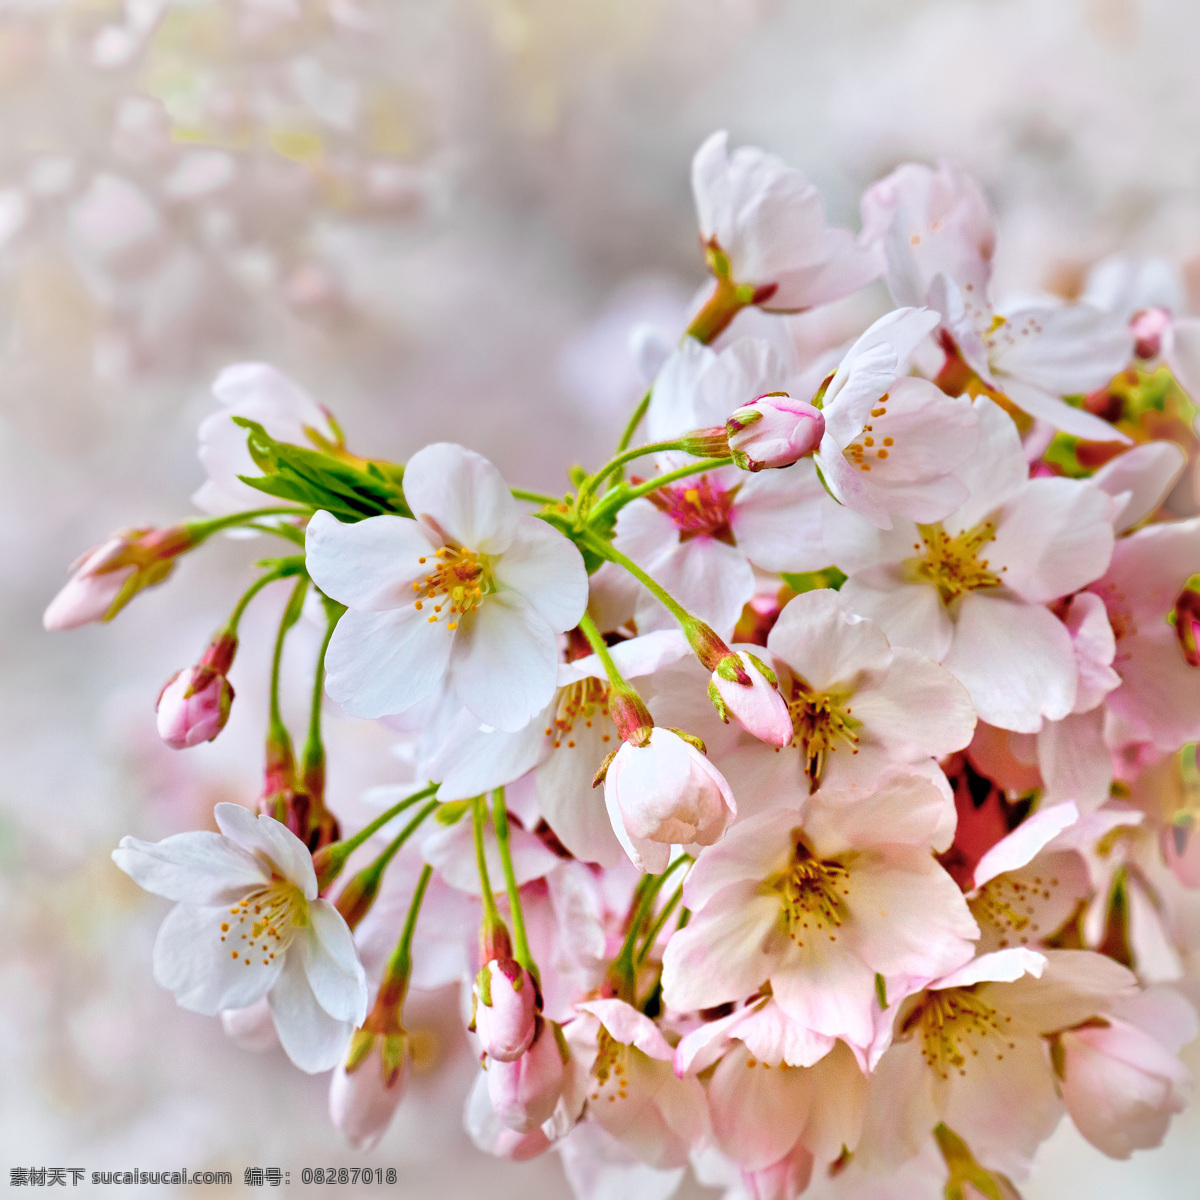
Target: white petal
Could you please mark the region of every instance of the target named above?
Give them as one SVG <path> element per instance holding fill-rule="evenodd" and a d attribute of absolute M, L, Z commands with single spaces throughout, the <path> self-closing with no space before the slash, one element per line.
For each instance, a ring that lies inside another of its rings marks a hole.
<path fill-rule="evenodd" d="M 215 806 L 214 815 L 221 832 L 252 853 L 257 853 L 266 857 L 280 874 L 301 889 L 310 900 L 317 895 L 316 879 L 309 850 L 286 826 L 265 814 L 254 814 L 239 804 L 223 803 Z"/>
<path fill-rule="evenodd" d="M 1117 531 L 1124 532 L 1136 525 L 1155 510 L 1174 485 L 1186 465 L 1186 455 L 1174 442 L 1154 441 L 1135 446 L 1103 466 L 1087 481 L 1114 497 L 1126 496 L 1114 519 Z"/>
<path fill-rule="evenodd" d="M 441 621 L 431 624 L 424 614 L 410 606 L 380 613 L 359 612 L 352 609 L 343 615 L 335 630 L 327 654 L 326 692 L 351 716 L 369 719 L 403 712 L 435 692 L 445 676 L 454 637 Z"/>
<path fill-rule="evenodd" d="M 1033 814 L 982 856 L 975 869 L 973 880 L 976 887 L 980 887 L 998 875 L 1025 866 L 1057 835 L 1077 822 L 1080 813 L 1073 802 L 1052 805 Z"/>
<path fill-rule="evenodd" d="M 683 896 L 685 905 L 694 911 L 708 904 L 720 891 L 734 883 L 764 879 L 783 868 L 790 859 L 792 851 L 792 832 L 801 826 L 800 814 L 793 810 L 776 809 L 737 822 L 721 842 L 704 850 L 686 877 Z"/>
<path fill-rule="evenodd" d="M 429 778 L 440 782 L 438 797 L 444 801 L 470 798 L 517 780 L 535 766 L 543 754 L 545 737 L 543 731 L 553 714 L 552 706 L 519 732 L 507 733 L 481 724 L 480 719 L 464 709 L 456 719 L 446 739 L 428 766 Z"/>
<path fill-rule="evenodd" d="M 1015 405 L 1030 415 L 1072 436 L 1091 441 L 1129 443 L 1131 439 L 1102 418 L 1083 409 L 1072 406 L 1057 396 L 1039 388 L 1011 378 L 1001 380 L 1004 393 Z"/>
<path fill-rule="evenodd" d="M 404 473 L 403 488 L 410 508 L 418 518 L 430 518 L 442 532 L 463 547 L 486 554 L 499 554 L 506 550 L 516 535 L 519 511 L 507 485 L 497 469 L 484 457 L 453 443 L 436 443 L 420 450 L 410 458 Z"/>
<path fill-rule="evenodd" d="M 173 835 L 155 844 L 125 836 L 112 855 L 113 861 L 143 889 L 169 899 L 195 905 L 225 905 L 233 903 L 251 889 L 269 881 L 270 875 L 259 860 L 229 839 L 211 831 L 198 831 Z"/>
<path fill-rule="evenodd" d="M 557 633 L 575 627 L 584 611 L 588 597 L 588 578 L 579 549 L 557 530 L 537 518 L 522 515 L 518 520 L 513 540 L 494 565 L 495 575 L 500 584 L 521 594 Z"/>
<path fill-rule="evenodd" d="M 1037 732 L 1045 717 L 1057 721 L 1072 711 L 1076 687 L 1076 667 L 1067 628 L 1047 609 L 972 592 L 963 598 L 955 628 L 953 645 L 942 662 L 967 688 L 980 719 L 998 727 L 1019 732 Z"/>
<path fill-rule="evenodd" d="M 822 510 L 833 502 L 822 487 L 811 461 L 802 460 L 789 468 L 751 474 L 741 486 L 730 511 L 730 523 L 739 546 L 750 560 L 764 570 L 801 572 L 821 569 L 829 564 L 830 556 L 824 544 Z"/>
<path fill-rule="evenodd" d="M 181 1007 L 213 1017 L 223 1010 L 245 1008 L 259 1000 L 271 988 L 280 972 L 284 955 L 280 954 L 264 963 L 261 950 L 249 951 L 239 936 L 230 932 L 223 942 L 221 925 L 230 923 L 230 910 L 226 907 L 202 907 L 180 904 L 169 913 L 158 933 L 154 949 L 154 978 L 160 985 L 172 991 Z"/>
<path fill-rule="evenodd" d="M 995 509 L 1015 495 L 1027 483 L 1029 470 L 1021 440 L 1012 418 L 992 400 L 981 397 L 973 402 L 979 421 L 979 440 L 976 453 L 964 478 L 971 490 L 971 498 L 946 521 L 946 529 L 953 533 L 972 527 L 989 516 Z"/>
<path fill-rule="evenodd" d="M 338 1020 L 330 1016 L 317 1001 L 306 977 L 300 953 L 288 953 L 285 965 L 268 997 L 271 1012 L 281 1044 L 294 1065 L 311 1075 L 335 1067 L 347 1050 L 354 1026 L 351 1022 Z"/>
<path fill-rule="evenodd" d="M 417 561 L 422 557 L 431 558 L 437 544 L 417 521 L 397 516 L 381 515 L 353 523 L 342 523 L 327 512 L 319 511 L 309 521 L 305 540 L 306 566 L 313 581 L 326 595 L 354 609 L 378 612 L 412 604 L 412 582 L 427 573 L 428 568 Z"/>
<path fill-rule="evenodd" d="M 886 636 L 877 625 L 849 612 L 837 592 L 830 589 L 819 589 L 796 596 L 785 606 L 768 637 L 768 650 L 813 688 L 823 691 L 840 684 L 854 691 L 868 683 L 867 676 L 885 673 L 891 665 L 892 655 Z"/>
<path fill-rule="evenodd" d="M 366 1016 L 368 998 L 365 976 L 349 927 L 335 907 L 327 901 L 318 899 L 311 902 L 309 908 L 310 929 L 304 937 L 302 962 L 309 984 L 317 1001 L 331 1017 L 359 1026 Z"/>
<path fill-rule="evenodd" d="M 943 660 L 954 639 L 954 625 L 935 588 L 923 583 L 906 583 L 885 575 L 882 570 L 868 571 L 850 577 L 839 591 L 843 603 L 849 610 L 870 619 L 882 627 L 892 645 L 908 647 L 925 655 L 936 662 Z"/>
<path fill-rule="evenodd" d="M 657 631 L 621 641 L 611 647 L 609 652 L 622 676 L 628 679 L 652 674 L 660 668 L 676 662 L 690 652 L 685 638 L 679 628 Z M 587 677 L 607 679 L 605 670 L 597 655 L 593 654 L 559 665 L 558 683 L 561 688 Z"/>
<path fill-rule="evenodd" d="M 449 666 L 450 679 L 461 703 L 483 722 L 498 730 L 512 732 L 522 728 L 545 708 L 555 694 L 558 653 L 556 638 L 548 624 L 518 592 L 501 592 L 485 597 L 478 609 L 465 616 L 455 638 Z"/>
<path fill-rule="evenodd" d="M 613 727 L 606 721 L 590 730 L 575 730 L 577 746 L 554 749 L 537 769 L 536 778 L 539 805 L 543 815 L 557 836 L 577 859 L 610 867 L 621 861 L 622 849 L 613 830 L 602 791 L 592 787 L 592 781 L 606 754 L 614 745 Z M 609 730 L 610 742 L 601 742 L 602 728 Z"/>

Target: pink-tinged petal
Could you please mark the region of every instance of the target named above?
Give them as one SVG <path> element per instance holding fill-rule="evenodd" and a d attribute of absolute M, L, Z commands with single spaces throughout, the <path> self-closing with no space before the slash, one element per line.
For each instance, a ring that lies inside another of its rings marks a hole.
<path fill-rule="evenodd" d="M 890 1175 L 928 1146 L 930 1131 L 942 1117 L 941 1088 L 935 1099 L 935 1073 L 929 1070 L 923 1054 L 922 1038 L 914 1037 L 896 1043 L 882 1055 L 871 1077 L 863 1133 L 855 1152 L 857 1159 L 869 1170 L 881 1175 Z"/>
<path fill-rule="evenodd" d="M 519 517 L 519 510 L 501 474 L 485 457 L 452 443 L 435 443 L 415 453 L 406 466 L 403 483 L 406 500 L 416 517 L 430 520 L 441 532 L 465 548 L 486 554 L 500 554 L 507 550 L 516 535 Z"/>
<path fill-rule="evenodd" d="M 700 395 L 705 378 L 718 361 L 716 351 L 687 336 L 670 355 L 655 378 L 646 417 L 646 436 L 651 443 L 672 440 L 691 430 L 723 422 L 728 411 L 736 402 L 736 397 L 727 397 L 720 410 L 706 419 L 697 411 L 703 404 Z"/>
<path fill-rule="evenodd" d="M 762 1063 L 777 1066 L 782 1063 L 792 1067 L 810 1067 L 824 1058 L 835 1047 L 834 1039 L 815 1032 L 789 1018 L 780 1006 L 772 1000 L 754 1010 L 743 1010 L 742 1019 L 737 1025 L 735 1036 L 744 1043 L 752 1055 Z"/>
<path fill-rule="evenodd" d="M 270 881 L 270 873 L 254 855 L 222 835 L 207 830 L 177 834 L 152 844 L 126 835 L 112 854 L 113 861 L 143 889 L 171 900 L 189 904 L 210 906 L 232 904 L 252 889 Z"/>
<path fill-rule="evenodd" d="M 722 677 L 717 670 L 712 673 L 710 687 L 715 689 L 728 712 L 745 731 L 764 743 L 781 748 L 788 745 L 793 739 L 793 726 L 788 706 L 775 684 L 764 675 L 747 652 L 736 651 L 751 684 L 745 684 Z"/>
<path fill-rule="evenodd" d="M 792 837 L 802 824 L 799 811 L 776 809 L 745 819 L 733 826 L 721 842 L 704 850 L 690 870 L 684 883 L 683 902 L 693 912 L 707 905 L 715 895 L 731 884 L 761 880 L 783 869 L 789 861 L 793 848 Z"/>
<path fill-rule="evenodd" d="M 874 792 L 864 797 L 851 798 L 823 788 L 806 805 L 803 816 L 805 832 L 816 853 L 828 857 L 844 852 L 888 845 L 944 849 L 954 835 L 954 801 L 952 795 L 927 774 L 912 767 L 896 766 Z M 730 840 L 741 831 L 738 825 L 730 834 Z"/>
<path fill-rule="evenodd" d="M 1121 684 L 1120 676 L 1112 667 L 1116 649 L 1115 636 L 1103 601 L 1095 593 L 1084 591 L 1071 598 L 1064 620 L 1072 638 L 1079 678 L 1074 713 L 1083 713 L 1095 708 L 1109 692 Z"/>
<path fill-rule="evenodd" d="M 976 887 L 980 887 L 998 875 L 1024 867 L 1055 837 L 1078 821 L 1079 811 L 1073 802 L 1064 802 L 1041 809 L 1022 822 L 1015 830 L 985 853 L 976 866 L 973 879 Z"/>
<path fill-rule="evenodd" d="M 1115 315 L 1087 304 L 1031 307 L 1007 312 L 1005 322 L 992 336 L 990 359 L 994 369 L 1056 396 L 1086 393 L 1103 386 L 1129 365 L 1133 350 L 1133 336 L 1126 321 Z"/>
<path fill-rule="evenodd" d="M 779 962 L 776 944 L 784 936 L 778 932 L 782 910 L 778 896 L 763 894 L 758 881 L 747 881 L 728 886 L 669 939 L 663 958 L 663 995 L 666 1005 L 679 1012 L 694 1011 L 749 997 L 765 982 Z"/>
<path fill-rule="evenodd" d="M 558 653 L 554 632 L 525 599 L 515 592 L 502 592 L 486 597 L 479 608 L 463 617 L 450 654 L 449 677 L 462 704 L 481 721 L 501 731 L 518 731 L 542 711 L 554 695 Z"/>
<path fill-rule="evenodd" d="M 1154 512 L 1177 481 L 1186 464 L 1186 456 L 1181 448 L 1173 442 L 1154 441 L 1135 446 L 1103 466 L 1088 481 L 1090 485 L 1099 488 L 1118 501 L 1118 510 L 1114 517 L 1115 529 L 1121 533 L 1132 528 Z"/>
<path fill-rule="evenodd" d="M 617 548 L 653 575 L 661 562 L 679 542 L 679 532 L 669 514 L 659 509 L 647 499 L 639 498 L 623 507 L 618 516 L 614 543 Z"/>
<path fill-rule="evenodd" d="M 929 854 L 916 849 L 890 852 L 886 860 L 876 865 L 861 863 L 853 873 L 847 901 L 854 927 L 848 931 L 852 945 L 870 969 L 888 979 L 906 979 L 909 992 L 970 960 L 980 931 L 959 888 Z M 889 992 L 890 1004 L 902 998 Z"/>
<path fill-rule="evenodd" d="M 757 1062 L 745 1047 L 735 1046 L 718 1065 L 709 1082 L 707 1092 L 714 1133 L 720 1149 L 746 1170 L 760 1170 L 776 1163 L 795 1145 L 803 1129 L 812 1100 L 813 1084 L 808 1072 Z"/>
<path fill-rule="evenodd" d="M 1005 375 L 999 380 L 1003 393 L 1019 408 L 1034 418 L 1045 422 L 1056 429 L 1075 437 L 1090 441 L 1130 443 L 1131 439 L 1105 420 L 1071 404 L 1043 389 Z"/>
<path fill-rule="evenodd" d="M 238 804 L 222 803 L 214 808 L 214 817 L 222 834 L 236 842 L 248 851 L 266 858 L 278 873 L 301 889 L 309 900 L 317 895 L 316 878 L 309 849 L 285 825 L 264 814 L 256 814 Z"/>
<path fill-rule="evenodd" d="M 310 930 L 301 943 L 303 967 L 310 987 L 319 1004 L 331 1017 L 360 1026 L 366 1016 L 368 995 L 365 975 L 349 928 L 338 910 L 327 901 L 318 899 L 310 902 L 309 909 Z"/>
<path fill-rule="evenodd" d="M 955 987 L 965 987 L 984 982 L 1012 982 L 1026 975 L 1040 978 L 1047 964 L 1045 956 L 1023 947 L 1015 947 L 996 951 L 982 955 L 964 966 L 930 985 L 932 991 Z"/>
<path fill-rule="evenodd" d="M 967 746 L 973 735 L 977 718 L 968 693 L 949 671 L 924 655 L 904 647 L 896 647 L 887 677 L 856 692 L 853 698 L 853 715 L 873 738 L 879 738 L 895 758 L 911 759 L 921 756 L 941 757 Z"/>
<path fill-rule="evenodd" d="M 953 533 L 973 527 L 990 516 L 993 511 L 1017 495 L 1027 482 L 1029 471 L 1024 449 L 1012 418 L 993 401 L 980 397 L 973 402 L 979 421 L 979 439 L 976 452 L 964 477 L 971 491 L 971 498 L 946 520 L 946 529 Z"/>
<path fill-rule="evenodd" d="M 979 953 L 1015 946 L 1037 945 L 1062 930 L 1077 911 L 1080 903 L 1089 899 L 1094 891 L 1083 856 L 1072 851 L 1044 850 L 1027 866 L 998 876 L 982 886 L 969 902 L 981 926 Z"/>
<path fill-rule="evenodd" d="M 318 1003 L 304 971 L 301 955 L 289 952 L 283 969 L 267 997 L 280 1042 L 292 1063 L 304 1072 L 314 1074 L 334 1068 L 345 1055 L 354 1026 L 351 1022 L 335 1019 Z"/>
<path fill-rule="evenodd" d="M 1107 568 L 1113 552 L 1112 503 L 1107 495 L 1078 481 L 1059 478 L 1040 478 L 1029 481 L 997 516 L 994 540 L 983 549 L 991 569 L 1001 576 L 1005 588 L 1032 602 L 1048 602 L 1071 593 L 1100 577 Z"/>
<path fill-rule="evenodd" d="M 729 519 L 737 544 L 751 561 L 764 570 L 804 572 L 821 569 L 829 563 L 829 555 L 823 541 L 823 508 L 835 504 L 822 487 L 810 460 L 802 460 L 785 470 L 765 472 L 750 476 L 742 483 L 731 509 Z"/>
<path fill-rule="evenodd" d="M 1065 950 L 1045 949 L 1040 954 L 1047 962 L 1039 979 L 1027 974 L 1002 988 L 987 991 L 1023 1028 L 1043 1034 L 1072 1027 L 1104 1012 L 1114 1003 L 1137 993 L 1137 979 L 1132 972 L 1104 955 L 1086 950 Z"/>
<path fill-rule="evenodd" d="M 1176 1054 L 1192 1042 L 1200 1031 L 1197 1010 L 1190 1001 L 1172 987 L 1164 986 L 1153 986 L 1128 996 L 1111 1006 L 1108 1013 L 1153 1035 L 1158 1042 Z"/>
<path fill-rule="evenodd" d="M 662 1170 L 646 1165 L 601 1125 L 592 1120 L 577 1124 L 566 1139 L 560 1142 L 564 1173 L 574 1195 L 581 1200 L 620 1200 L 624 1197 L 635 1197 L 639 1200 L 669 1200 L 678 1190 L 684 1174 L 684 1167 Z"/>
<path fill-rule="evenodd" d="M 514 782 L 536 766 L 543 755 L 545 747 L 544 729 L 553 715 L 552 707 L 547 709 L 523 729 L 514 733 L 506 733 L 481 724 L 478 718 L 464 709 L 456 717 L 442 744 L 429 762 L 427 769 L 429 778 L 440 783 L 438 795 L 441 801 L 466 799 Z"/>
<path fill-rule="evenodd" d="M 677 1076 L 682 1077 L 690 1072 L 698 1074 L 718 1060 L 729 1046 L 733 1033 L 746 1018 L 751 1008 L 737 1010 L 715 1020 L 703 1022 L 682 1038 L 676 1047 L 673 1062 Z M 757 1002 L 759 1009 L 770 1001 L 761 1000 Z"/>
<path fill-rule="evenodd" d="M 1151 525 L 1117 542 L 1108 571 L 1091 589 L 1108 601 L 1110 608 L 1134 616 L 1139 633 L 1148 633 L 1155 623 L 1163 624 L 1189 576 L 1200 571 L 1200 517 L 1189 520 Z"/>
<path fill-rule="evenodd" d="M 1077 677 L 1070 636 L 1064 625 L 1047 609 L 1019 603 L 975 591 L 962 598 L 951 649 L 942 662 L 967 688 L 980 719 L 998 727 L 1019 732 L 1037 732 L 1046 718 L 1057 720 L 1067 715 L 1074 705 Z"/>
<path fill-rule="evenodd" d="M 584 611 L 588 597 L 588 578 L 579 549 L 557 530 L 536 518 L 522 515 L 518 520 L 514 539 L 494 564 L 495 577 L 502 586 L 519 592 L 557 633 L 575 627 Z"/>
<path fill-rule="evenodd" d="M 342 616 L 335 630 L 326 657 L 326 692 L 351 716 L 368 719 L 402 713 L 433 694 L 441 685 L 448 666 L 454 637 L 442 623 L 430 623 L 422 612 L 406 607 L 387 612 L 361 612 L 351 609 Z"/>
<path fill-rule="evenodd" d="M 720 636 L 730 637 L 744 607 L 755 593 L 754 572 L 741 549 L 707 536 L 697 536 L 674 547 L 652 567 L 647 567 L 648 573 L 690 612 L 711 624 Z M 637 618 L 640 629 L 646 621 L 674 626 L 674 618 L 667 614 L 665 608 L 646 591 L 639 599 Z"/>
<path fill-rule="evenodd" d="M 230 950 L 231 943 L 222 940 L 221 924 L 229 922 L 230 913 L 227 907 L 203 907 L 179 904 L 170 912 L 160 928 L 154 947 L 154 978 L 159 985 L 173 991 L 178 1004 L 185 1009 L 213 1016 L 227 1009 L 245 1008 L 262 998 L 273 985 L 282 968 L 284 955 L 280 954 L 264 963 L 262 954 L 247 958 L 245 952 Z"/>
<path fill-rule="evenodd" d="M 1059 803 L 1072 798 L 1081 812 L 1093 812 L 1109 799 L 1114 774 L 1111 755 L 1104 739 L 1105 711 L 1102 706 L 1088 712 L 1071 714 L 1057 722 L 1047 722 L 1037 737 L 1037 763 L 1044 785 L 1043 802 Z"/>
<path fill-rule="evenodd" d="M 816 1033 L 844 1040 L 853 1047 L 863 1049 L 870 1046 L 875 1036 L 876 987 L 875 972 L 841 943 L 825 943 L 815 949 L 807 948 L 801 960 L 793 959 L 772 971 L 770 980 L 776 1002 L 788 1016 Z"/>
<path fill-rule="evenodd" d="M 420 565 L 419 558 L 431 558 L 438 544 L 416 521 L 398 516 L 382 515 L 354 523 L 342 523 L 326 511 L 314 513 L 307 527 L 305 540 L 306 566 L 314 582 L 326 595 L 351 608 L 366 611 L 383 611 L 411 605 L 413 601 L 412 583 L 426 574 L 431 567 Z"/>
<path fill-rule="evenodd" d="M 667 1062 L 673 1061 L 674 1051 L 651 1019 L 630 1005 L 618 999 L 604 999 L 577 1004 L 575 1008 L 594 1015 L 614 1039 L 622 1044 L 633 1046 L 652 1058 Z"/>
<path fill-rule="evenodd" d="M 1186 742 L 1200 739 L 1200 670 L 1187 663 L 1172 629 L 1166 627 L 1150 635 L 1127 636 L 1119 642 L 1117 665 L 1124 683 L 1107 696 L 1107 708 L 1126 722 L 1138 737 L 1171 753 Z"/>
<path fill-rule="evenodd" d="M 868 682 L 868 678 L 887 671 L 891 664 L 891 651 L 883 631 L 874 623 L 850 612 L 837 591 L 820 589 L 798 595 L 785 606 L 768 637 L 767 646 L 773 656 L 784 663 L 812 688 L 822 692 L 840 684 L 854 690 Z"/>
<path fill-rule="evenodd" d="M 838 593 L 847 609 L 874 622 L 881 627 L 893 646 L 904 646 L 919 652 L 936 662 L 942 661 L 952 645 L 954 634 L 954 625 L 935 588 L 922 583 L 906 583 L 897 572 L 881 566 L 850 576 Z"/>

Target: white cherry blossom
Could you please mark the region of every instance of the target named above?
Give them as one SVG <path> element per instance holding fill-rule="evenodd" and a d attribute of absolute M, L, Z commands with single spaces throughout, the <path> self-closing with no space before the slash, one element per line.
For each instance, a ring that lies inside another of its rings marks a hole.
<path fill-rule="evenodd" d="M 404 479 L 405 496 L 417 519 L 383 515 L 344 525 L 327 513 L 317 513 L 309 523 L 306 544 L 308 570 L 321 591 L 349 607 L 333 635 L 327 658 L 329 694 L 354 716 L 374 717 L 400 712 L 448 688 L 476 718 L 500 730 L 519 730 L 548 703 L 555 689 L 558 655 L 555 635 L 575 625 L 585 609 L 588 580 L 579 551 L 562 535 L 539 519 L 521 514 L 498 471 L 485 458 L 454 444 L 438 443 L 418 452 L 409 462 Z"/>
<path fill-rule="evenodd" d="M 307 847 L 281 823 L 230 803 L 217 804 L 215 814 L 220 833 L 201 831 L 174 835 L 154 844 L 126 836 L 113 854 L 114 861 L 144 889 L 177 902 L 160 929 L 154 952 L 155 979 L 174 992 L 180 1006 L 207 1015 L 249 1007 L 266 996 L 281 1044 L 294 1063 L 306 1072 L 326 1071 L 341 1059 L 352 1033 L 366 1016 L 367 986 L 349 929 L 333 905 L 318 897 L 316 877 Z"/>

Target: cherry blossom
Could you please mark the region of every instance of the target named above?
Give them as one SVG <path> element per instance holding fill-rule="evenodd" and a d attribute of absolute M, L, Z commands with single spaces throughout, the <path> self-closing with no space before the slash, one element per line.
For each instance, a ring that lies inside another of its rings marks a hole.
<path fill-rule="evenodd" d="M 340 1060 L 353 1030 L 366 1016 L 367 992 L 363 970 L 344 920 L 328 901 L 318 898 L 316 877 L 307 848 L 284 826 L 267 816 L 256 816 L 238 805 L 222 803 L 214 811 L 220 832 L 180 833 L 154 844 L 126 836 L 113 854 L 114 861 L 144 889 L 178 902 L 161 927 L 155 947 L 155 978 L 174 993 L 180 1006 L 208 1015 L 251 1006 L 266 995 L 280 1041 L 294 1064 L 311 1073 L 327 1070 Z"/>

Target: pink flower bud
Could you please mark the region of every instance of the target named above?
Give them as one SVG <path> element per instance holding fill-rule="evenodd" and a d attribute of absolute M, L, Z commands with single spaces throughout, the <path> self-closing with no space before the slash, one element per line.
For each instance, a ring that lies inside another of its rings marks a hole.
<path fill-rule="evenodd" d="M 727 676 L 733 672 L 713 671 L 709 688 L 709 697 L 726 723 L 731 715 L 747 732 L 760 740 L 779 748 L 790 744 L 794 733 L 789 708 L 777 688 L 773 674 L 762 662 L 744 651 L 737 651 L 737 656 L 752 681 L 747 685 Z"/>
<path fill-rule="evenodd" d="M 730 454 L 740 469 L 755 472 L 767 468 L 784 468 L 792 465 L 818 448 L 824 433 L 825 421 L 821 411 L 808 402 L 793 399 L 785 393 L 768 393 L 735 410 L 726 423 Z"/>
<path fill-rule="evenodd" d="M 719 840 L 736 811 L 736 803 L 726 780 L 699 750 L 670 729 L 655 727 L 644 747 L 628 743 L 621 746 L 609 767 L 605 780 L 605 799 L 614 832 L 636 867 L 658 874 L 669 864 L 671 845 L 710 845 Z"/>
<path fill-rule="evenodd" d="M 814 1162 L 813 1154 L 799 1141 L 788 1154 L 771 1166 L 757 1170 L 744 1170 L 742 1176 L 744 1189 L 750 1200 L 794 1200 L 804 1192 L 810 1180 Z"/>
<path fill-rule="evenodd" d="M 1161 351 L 1163 338 L 1171 326 L 1171 314 L 1160 306 L 1142 310 L 1135 314 L 1130 323 L 1135 340 L 1135 354 L 1139 359 L 1146 360 L 1157 358 Z"/>
<path fill-rule="evenodd" d="M 489 1058 L 498 1062 L 512 1062 L 518 1059 L 529 1049 L 536 1031 L 537 1005 L 536 987 L 528 972 L 512 959 L 494 959 L 485 963 L 474 985 L 475 1009 L 474 1019 L 475 1029 Z"/>
<path fill-rule="evenodd" d="M 536 1022 L 537 1030 L 533 1042 L 522 1056 L 511 1062 L 489 1060 L 487 1067 L 487 1086 L 494 1113 L 504 1126 L 521 1133 L 529 1133 L 537 1128 L 552 1115 L 563 1090 L 565 1062 L 553 1026 L 538 1016 Z"/>
<path fill-rule="evenodd" d="M 195 546 L 204 535 L 184 524 L 160 530 L 141 528 L 116 534 L 75 562 L 70 580 L 50 603 L 43 616 L 44 627 L 51 631 L 60 631 L 111 618 L 140 590 L 163 581 L 173 568 L 175 558 Z"/>
<path fill-rule="evenodd" d="M 375 1037 L 370 1051 L 350 1070 L 340 1063 L 331 1077 L 329 1104 L 331 1118 L 350 1146 L 357 1150 L 369 1150 L 375 1146 L 389 1125 L 404 1093 L 407 1074 L 407 1048 L 388 1044 L 403 1041 L 403 1034 L 392 1037 Z M 390 1048 L 396 1061 L 390 1069 L 384 1061 L 385 1050 Z"/>
<path fill-rule="evenodd" d="M 197 665 L 176 673 L 160 692 L 157 708 L 157 729 L 164 743 L 176 749 L 184 749 L 215 739 L 228 720 L 234 692 L 225 675 L 209 666 Z"/>

